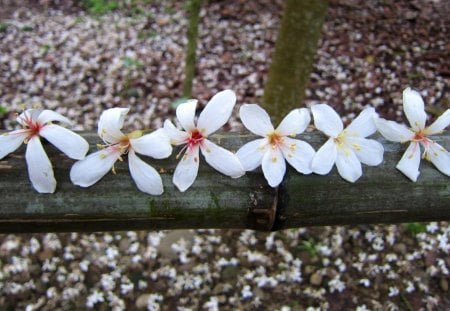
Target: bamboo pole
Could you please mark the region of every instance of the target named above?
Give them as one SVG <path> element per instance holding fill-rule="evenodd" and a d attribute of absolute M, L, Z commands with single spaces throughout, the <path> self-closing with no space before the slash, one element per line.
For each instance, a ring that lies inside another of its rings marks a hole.
<path fill-rule="evenodd" d="M 72 161 L 48 144 L 44 146 L 53 164 L 58 185 L 55 194 L 40 194 L 34 191 L 29 181 L 24 156 L 24 147 L 0 161 L 0 232 L 102 231 L 119 230 L 146 230 L 200 228 L 247 228 L 266 231 L 316 225 L 332 225 L 450 220 L 450 179 L 436 170 L 431 164 L 423 160 L 421 164 L 421 175 L 416 183 L 411 182 L 394 167 L 406 149 L 405 145 L 389 142 L 378 136 L 375 138 L 385 146 L 384 162 L 378 167 L 363 167 L 364 175 L 354 185 L 341 179 L 335 169 L 327 176 L 297 174 L 292 168 L 288 169 L 285 179 L 278 189 L 273 189 L 268 186 L 259 168 L 238 179 L 231 179 L 213 170 L 201 159 L 199 174 L 193 186 L 182 194 L 171 183 L 172 174 L 178 161 L 174 155 L 168 159 L 158 161 L 141 157 L 161 172 L 166 193 L 160 196 L 151 196 L 137 190 L 129 174 L 126 161 L 116 164 L 116 175 L 110 173 L 90 188 L 80 188 L 70 183 L 69 174 Z M 246 142 L 256 138 L 252 135 L 228 133 L 215 135 L 210 138 L 226 148 L 235 151 Z M 301 134 L 301 139 L 308 141 L 317 149 L 326 139 L 319 133 Z M 94 133 L 82 133 L 91 145 L 91 151 L 95 151 L 100 139 Z M 449 150 L 450 144 L 450 134 L 445 134 L 435 140 Z"/>

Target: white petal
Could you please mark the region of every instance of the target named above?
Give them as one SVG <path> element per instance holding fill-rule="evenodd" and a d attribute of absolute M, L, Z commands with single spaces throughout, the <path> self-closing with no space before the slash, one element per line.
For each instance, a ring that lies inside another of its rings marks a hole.
<path fill-rule="evenodd" d="M 311 106 L 311 110 L 314 118 L 314 123 L 315 127 L 324 133 L 328 136 L 336 138 L 343 130 L 343 125 L 342 121 L 339 116 L 332 107 L 326 104 L 319 104 Z"/>
<path fill-rule="evenodd" d="M 438 134 L 442 133 L 444 129 L 450 125 L 450 109 L 447 109 L 444 113 L 435 120 L 430 126 L 425 129 L 425 134 L 428 135 Z"/>
<path fill-rule="evenodd" d="M 415 134 L 404 125 L 403 124 L 399 124 L 393 121 L 389 121 L 381 118 L 375 118 L 375 123 L 378 130 L 387 140 L 398 142 L 404 142 L 412 140 L 414 138 Z"/>
<path fill-rule="evenodd" d="M 56 186 L 56 181 L 54 177 L 52 166 L 48 157 L 45 152 L 41 143 L 38 136 L 34 136 L 29 140 L 27 145 L 25 157 L 26 159 L 29 177 L 33 185 L 34 189 L 40 193 L 54 193 Z"/>
<path fill-rule="evenodd" d="M 244 170 L 241 163 L 235 154 L 217 145 L 206 139 L 202 143 L 201 149 L 202 153 L 205 158 L 206 162 L 215 169 L 223 174 L 231 177 L 236 178 L 240 177 L 245 174 Z"/>
<path fill-rule="evenodd" d="M 323 175 L 328 174 L 331 170 L 336 160 L 337 154 L 337 148 L 333 138 L 330 138 L 316 153 L 313 159 L 311 166 L 312 171 L 317 174 Z"/>
<path fill-rule="evenodd" d="M 408 120 L 413 130 L 417 131 L 421 130 L 425 128 L 426 119 L 426 115 L 424 107 L 424 103 L 422 98 L 420 94 L 416 91 L 409 89 L 411 88 L 406 88 L 403 92 L 403 109 Z"/>
<path fill-rule="evenodd" d="M 169 138 L 172 145 L 176 145 L 185 144 L 188 138 L 189 138 L 189 134 L 176 128 L 170 120 L 166 120 L 164 123 L 164 129 L 166 133 Z"/>
<path fill-rule="evenodd" d="M 374 119 L 375 119 L 377 115 L 373 107 L 368 107 L 361 112 L 351 123 L 346 129 L 348 135 L 353 136 L 366 137 L 375 133 L 377 129 L 375 125 Z"/>
<path fill-rule="evenodd" d="M 28 136 L 29 135 L 26 130 L 15 130 L 17 131 L 12 131 L 7 133 L 1 134 L 0 135 L 0 159 L 4 158 L 5 156 L 19 148 L 23 142 Z"/>
<path fill-rule="evenodd" d="M 131 145 L 135 152 L 158 159 L 166 158 L 170 156 L 172 152 L 172 147 L 169 138 L 166 133 L 165 129 L 159 129 L 151 133 L 144 135 L 136 139 L 130 139 Z"/>
<path fill-rule="evenodd" d="M 415 142 L 411 142 L 401 159 L 398 163 L 396 167 L 399 170 L 414 182 L 416 181 L 420 173 L 418 169 L 419 167 L 421 155 L 420 157 L 420 148 L 419 143 Z"/>
<path fill-rule="evenodd" d="M 41 128 L 39 134 L 46 139 L 61 151 L 66 154 L 70 158 L 79 160 L 84 158 L 89 149 L 89 145 L 86 140 L 79 135 L 67 129 L 57 125 L 50 124 Z"/>
<path fill-rule="evenodd" d="M 314 157 L 315 153 L 314 149 L 307 143 L 303 141 L 286 137 L 285 136 L 282 151 L 284 157 L 288 163 L 292 166 L 299 172 L 303 174 L 308 174 L 312 173 L 311 166 L 312 161 Z"/>
<path fill-rule="evenodd" d="M 113 147 L 109 147 L 102 150 L 96 152 L 89 155 L 84 159 L 75 163 L 72 167 L 70 173 L 70 177 L 73 184 L 83 187 L 88 187 L 94 184 L 98 181 L 111 170 L 114 164 L 118 159 L 122 155 L 118 148 Z"/>
<path fill-rule="evenodd" d="M 191 99 L 186 102 L 181 104 L 177 107 L 176 112 L 177 118 L 184 130 L 188 131 L 194 129 L 195 127 L 194 118 L 195 120 L 195 113 L 197 104 L 197 100 Z"/>
<path fill-rule="evenodd" d="M 255 134 L 262 136 L 266 136 L 266 134 L 274 131 L 271 121 L 269 116 L 265 110 L 259 106 L 255 104 L 245 104 L 241 106 L 239 113 L 242 121 L 244 125 L 247 129 Z"/>
<path fill-rule="evenodd" d="M 338 154 L 336 160 L 336 164 L 338 171 L 342 178 L 350 182 L 354 182 L 361 177 L 362 171 L 361 164 L 357 157 L 351 149 L 347 149 L 343 150 L 338 148 Z"/>
<path fill-rule="evenodd" d="M 262 169 L 265 177 L 271 187 L 277 187 L 282 181 L 285 174 L 286 169 L 286 165 L 284 157 L 280 150 L 277 148 L 274 149 L 269 147 L 267 151 L 264 155 L 262 161 Z"/>
<path fill-rule="evenodd" d="M 16 119 L 17 122 L 24 127 L 28 127 L 30 122 L 36 123 L 39 116 L 42 111 L 43 110 L 37 109 L 27 109 L 19 115 Z"/>
<path fill-rule="evenodd" d="M 235 93 L 231 90 L 224 90 L 214 95 L 208 103 L 200 114 L 197 123 L 197 127 L 202 134 L 207 135 L 213 133 L 223 126 L 227 122 L 230 117 L 236 102 L 236 97 Z"/>
<path fill-rule="evenodd" d="M 263 156 L 268 147 L 267 144 L 267 140 L 264 138 L 251 141 L 242 146 L 237 152 L 236 155 L 241 163 L 245 171 L 250 171 L 255 169 L 261 165 L 262 159 Z"/>
<path fill-rule="evenodd" d="M 382 144 L 372 139 L 368 139 L 360 137 L 353 137 L 348 139 L 349 145 L 355 153 L 358 158 L 360 162 L 370 166 L 377 166 L 383 161 L 383 157 L 384 149 Z"/>
<path fill-rule="evenodd" d="M 437 143 L 433 142 L 429 146 L 427 154 L 427 159 L 429 159 L 436 167 L 436 168 L 444 174 L 448 176 L 450 176 L 450 153 Z"/>
<path fill-rule="evenodd" d="M 114 144 L 119 142 L 125 135 L 121 131 L 124 122 L 124 118 L 129 111 L 129 108 L 112 108 L 104 111 L 101 115 L 98 124 L 98 135 L 106 142 L 110 144 Z"/>
<path fill-rule="evenodd" d="M 277 132 L 285 136 L 289 135 L 294 136 L 303 132 L 307 127 L 311 121 L 311 117 L 309 112 L 307 108 L 301 108 L 299 109 L 295 109 L 290 112 L 281 122 L 277 128 Z"/>
<path fill-rule="evenodd" d="M 147 193 L 151 195 L 161 195 L 163 192 L 163 186 L 161 177 L 157 171 L 152 167 L 137 157 L 133 150 L 129 150 L 128 157 L 129 167 L 131 175 L 137 186 L 140 191 Z"/>
<path fill-rule="evenodd" d="M 50 110 L 43 110 L 38 116 L 36 121 L 41 124 L 45 124 L 51 122 L 59 122 L 69 126 L 73 125 L 72 124 L 72 123 L 69 119 L 65 117 L 60 114 Z"/>
<path fill-rule="evenodd" d="M 181 159 L 176 168 L 173 177 L 173 182 L 182 193 L 189 188 L 194 182 L 196 178 L 198 173 L 199 163 L 199 146 L 197 145 L 190 150 L 187 150 Z"/>

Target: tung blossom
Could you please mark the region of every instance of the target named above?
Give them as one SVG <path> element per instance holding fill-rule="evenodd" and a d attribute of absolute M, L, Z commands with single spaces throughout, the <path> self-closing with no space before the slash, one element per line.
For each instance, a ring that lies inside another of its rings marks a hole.
<path fill-rule="evenodd" d="M 376 116 L 375 110 L 370 107 L 363 110 L 352 122 L 345 130 L 343 124 L 338 114 L 329 106 L 325 104 L 318 104 L 311 107 L 315 127 L 330 137 L 327 141 L 317 152 L 312 162 L 312 168 L 313 172 L 322 175 L 329 173 L 335 163 L 338 171 L 342 178 L 350 182 L 355 182 L 362 174 L 361 162 L 372 167 L 378 165 L 382 162 L 384 150 L 382 144 L 374 140 L 364 138 L 376 132 L 374 120 Z"/>
<path fill-rule="evenodd" d="M 23 129 L 13 131 L 0 135 L 0 159 L 19 148 L 22 143 L 27 144 L 25 156 L 30 180 L 35 190 L 41 193 L 54 193 L 56 186 L 56 182 L 53 171 L 52 165 L 41 144 L 40 137 L 44 138 L 69 157 L 73 159 L 83 159 L 88 151 L 89 147 L 88 143 L 79 135 L 61 126 L 51 123 L 56 122 L 67 125 L 71 125 L 70 121 L 62 115 L 50 110 L 32 109 L 28 109 L 17 117 L 17 122 L 22 125 Z"/>
<path fill-rule="evenodd" d="M 388 140 L 402 143 L 411 142 L 396 167 L 400 171 L 413 181 L 416 181 L 420 173 L 419 168 L 421 154 L 420 145 L 425 149 L 421 157 L 432 162 L 436 168 L 444 174 L 450 177 L 450 153 L 437 143 L 429 138 L 428 136 L 441 133 L 450 123 L 450 109 L 447 109 L 445 113 L 438 118 L 430 126 L 426 127 L 426 116 L 423 99 L 417 91 L 406 88 L 403 92 L 403 110 L 410 124 L 411 128 L 405 126 L 392 121 L 388 121 L 380 118 L 375 121 L 379 132 Z"/>
<path fill-rule="evenodd" d="M 99 119 L 98 128 L 98 134 L 106 144 L 100 150 L 87 156 L 84 160 L 76 162 L 73 166 L 70 173 L 70 178 L 74 184 L 83 187 L 88 187 L 94 184 L 98 181 L 112 169 L 114 173 L 114 165 L 117 160 L 121 160 L 124 154 L 128 154 L 128 162 L 131 175 L 137 186 L 140 191 L 153 195 L 159 195 L 163 193 L 163 186 L 161 177 L 157 171 L 138 157 L 136 153 L 142 154 L 157 159 L 161 159 L 169 157 L 172 151 L 169 139 L 163 129 L 159 129 L 149 134 L 143 135 L 142 131 L 137 131 L 127 134 L 123 134 L 121 130 L 123 125 L 125 115 L 129 112 L 129 108 L 112 108 L 103 112 Z"/>
<path fill-rule="evenodd" d="M 171 121 L 165 120 L 164 127 L 173 145 L 184 145 L 178 156 L 182 157 L 175 170 L 173 177 L 173 182 L 182 193 L 186 190 L 194 183 L 198 173 L 199 163 L 199 151 L 201 151 L 207 163 L 221 173 L 234 178 L 240 177 L 245 173 L 237 157 L 231 152 L 211 142 L 208 137 L 226 123 L 230 117 L 236 101 L 236 97 L 233 91 L 229 90 L 224 90 L 213 96 L 199 115 L 197 122 L 195 120 L 195 115 L 197 100 L 190 100 L 178 106 L 176 110 L 177 118 L 184 131 L 176 128 Z"/>
<path fill-rule="evenodd" d="M 247 104 L 240 107 L 240 117 L 245 127 L 255 134 L 264 137 L 247 143 L 238 150 L 236 154 L 241 162 L 246 171 L 253 170 L 261 165 L 265 177 L 271 187 L 275 187 L 280 184 L 285 174 L 286 168 L 285 160 L 299 172 L 304 174 L 308 174 L 312 173 L 310 166 L 315 153 L 314 149 L 306 142 L 292 138 L 304 131 L 310 122 L 311 118 L 307 108 L 296 109 L 292 110 L 282 121 L 275 130 L 266 111 L 256 104 Z"/>

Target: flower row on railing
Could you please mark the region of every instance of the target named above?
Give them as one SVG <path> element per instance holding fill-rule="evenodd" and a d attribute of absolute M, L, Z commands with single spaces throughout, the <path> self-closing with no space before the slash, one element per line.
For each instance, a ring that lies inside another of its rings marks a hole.
<path fill-rule="evenodd" d="M 383 160 L 384 147 L 378 141 L 365 138 L 378 131 L 388 140 L 410 144 L 396 167 L 412 181 L 417 181 L 421 156 L 430 161 L 445 175 L 450 176 L 450 153 L 427 136 L 440 133 L 450 124 L 450 108 L 427 128 L 424 103 L 419 93 L 408 88 L 403 91 L 403 109 L 411 127 L 379 118 L 373 107 L 365 108 L 345 130 L 339 115 L 327 104 L 318 104 L 311 107 L 315 127 L 329 137 L 325 144 L 316 151 L 307 142 L 294 138 L 299 134 L 303 133 L 312 120 L 308 108 L 293 109 L 275 129 L 266 111 L 256 104 L 245 104 L 239 109 L 240 118 L 247 129 L 261 138 L 247 143 L 234 153 L 219 146 L 207 138 L 227 122 L 235 105 L 236 97 L 233 91 L 227 90 L 218 93 L 210 100 L 196 120 L 195 115 L 197 100 L 189 100 L 176 108 L 176 116 L 182 129 L 177 128 L 170 120 L 166 120 L 163 127 L 148 134 L 138 130 L 125 135 L 121 130 L 128 108 L 112 108 L 103 112 L 98 123 L 98 134 L 105 144 L 98 145 L 100 150 L 87 156 L 89 146 L 85 139 L 62 126 L 72 124 L 67 118 L 51 110 L 27 109 L 16 118 L 23 128 L 0 135 L 0 160 L 14 151 L 23 143 L 27 144 L 25 155 L 29 177 L 35 190 L 41 193 L 54 193 L 56 185 L 52 167 L 40 141 L 41 136 L 69 157 L 78 160 L 71 168 L 70 177 L 74 184 L 83 187 L 90 187 L 112 170 L 116 161 L 127 155 L 130 173 L 140 191 L 153 195 L 163 194 L 163 185 L 159 173 L 136 155 L 140 154 L 156 159 L 168 158 L 172 153 L 172 145 L 183 146 L 176 157 L 180 159 L 173 175 L 173 182 L 182 193 L 191 186 L 197 177 L 201 152 L 208 164 L 221 173 L 236 179 L 260 166 L 269 185 L 274 188 L 282 182 L 286 169 L 286 161 L 301 174 L 328 174 L 335 164 L 341 177 L 350 182 L 355 182 L 362 174 L 361 163 L 371 166 L 378 166 Z M 422 154 L 420 145 L 424 150 Z"/>

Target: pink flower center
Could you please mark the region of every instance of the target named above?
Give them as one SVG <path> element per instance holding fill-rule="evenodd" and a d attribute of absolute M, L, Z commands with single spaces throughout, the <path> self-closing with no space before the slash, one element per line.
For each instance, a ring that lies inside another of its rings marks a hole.
<path fill-rule="evenodd" d="M 202 145 L 203 141 L 205 137 L 201 134 L 201 132 L 196 129 L 192 129 L 194 130 L 190 131 L 189 136 L 186 140 L 186 144 L 180 151 L 176 157 L 178 159 L 186 150 L 186 153 L 192 151 L 195 146 L 199 144 Z"/>
<path fill-rule="evenodd" d="M 196 129 L 195 129 L 190 132 L 190 135 L 186 142 L 189 149 L 190 149 L 197 145 L 197 144 L 201 144 L 204 138 L 204 136 Z"/>
<path fill-rule="evenodd" d="M 25 115 L 22 119 L 23 122 L 27 128 L 26 130 L 29 134 L 29 136 L 30 138 L 36 135 L 39 135 L 40 130 L 45 126 L 35 121 L 31 118 L 31 115 Z"/>

